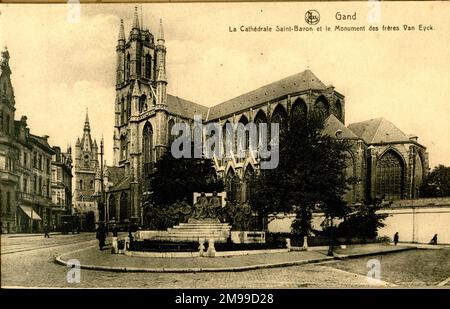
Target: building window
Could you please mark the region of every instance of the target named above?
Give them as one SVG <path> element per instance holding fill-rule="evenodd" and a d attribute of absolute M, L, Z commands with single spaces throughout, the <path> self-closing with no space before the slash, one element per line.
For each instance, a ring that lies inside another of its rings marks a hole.
<path fill-rule="evenodd" d="M 3 111 L 0 111 L 0 131 L 3 131 L 4 123 L 3 115 Z"/>
<path fill-rule="evenodd" d="M 28 182 L 27 178 L 24 178 L 23 181 L 23 186 L 22 191 L 25 193 L 27 193 L 28 189 L 27 186 L 28 188 Z"/>
<path fill-rule="evenodd" d="M 79 180 L 79 189 L 82 190 L 83 190 L 83 180 Z"/>
<path fill-rule="evenodd" d="M 149 79 L 151 78 L 151 57 L 148 53 L 145 57 L 145 77 Z"/>
<path fill-rule="evenodd" d="M 404 169 L 403 162 L 401 158 L 395 151 L 389 150 L 380 158 L 377 164 L 376 171 L 376 186 L 377 198 L 388 200 L 402 199 L 403 191 L 404 177 L 403 178 Z"/>
<path fill-rule="evenodd" d="M 35 152 L 33 152 L 33 167 L 36 168 L 37 168 L 37 153 Z"/>
<path fill-rule="evenodd" d="M 8 192 L 6 194 L 7 199 L 6 202 L 6 209 L 7 213 L 10 213 L 11 211 L 11 203 L 12 205 L 11 198 L 11 194 L 12 193 Z"/>
<path fill-rule="evenodd" d="M 10 132 L 10 116 L 8 115 L 6 115 L 5 131 L 6 134 L 9 134 Z"/>
<path fill-rule="evenodd" d="M 120 197 L 120 221 L 122 222 L 128 219 L 129 214 L 128 213 L 128 197 L 126 193 L 124 192 L 123 191 Z"/>
<path fill-rule="evenodd" d="M 28 155 L 25 151 L 24 153 L 23 158 L 23 165 L 26 169 L 27 165 L 27 164 L 28 158 L 27 160 Z"/>
<path fill-rule="evenodd" d="M 321 96 L 316 100 L 315 105 L 315 110 L 318 116 L 322 121 L 326 119 L 329 115 L 329 105 L 327 100 L 322 96 Z"/>
<path fill-rule="evenodd" d="M 112 195 L 110 195 L 108 200 L 109 202 L 109 220 L 115 220 L 116 218 L 116 200 L 114 196 Z"/>
<path fill-rule="evenodd" d="M 50 175 L 51 169 L 51 164 L 50 159 L 47 159 L 47 174 Z"/>
<path fill-rule="evenodd" d="M 92 179 L 90 182 L 89 188 L 92 190 L 94 189 L 94 182 Z"/>
<path fill-rule="evenodd" d="M 47 179 L 46 192 L 47 197 L 50 197 L 50 179 Z"/>
<path fill-rule="evenodd" d="M 39 158 L 38 163 L 38 169 L 43 170 L 43 167 L 42 162 L 43 164 L 42 160 L 42 156 L 40 153 L 38 157 Z"/>
<path fill-rule="evenodd" d="M 153 162 L 152 152 L 153 148 L 153 133 L 151 123 L 147 122 L 144 127 L 143 134 L 143 146 L 144 164 L 147 164 Z"/>
<path fill-rule="evenodd" d="M 38 184 L 37 175 L 34 175 L 34 193 L 37 193 L 37 188 Z"/>

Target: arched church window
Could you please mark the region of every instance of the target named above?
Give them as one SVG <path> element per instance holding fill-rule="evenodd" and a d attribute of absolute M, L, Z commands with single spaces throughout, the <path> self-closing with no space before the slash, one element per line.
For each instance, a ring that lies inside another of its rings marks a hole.
<path fill-rule="evenodd" d="M 239 140 L 243 138 L 241 137 L 236 136 L 236 149 L 237 151 L 241 150 L 245 152 L 248 148 L 249 150 L 250 140 L 250 132 L 247 130 L 244 131 L 245 136 L 243 136 L 244 140 Z M 248 120 L 246 116 L 244 114 L 239 120 L 238 124 L 239 123 L 245 126 L 248 124 Z M 241 143 L 240 147 L 237 147 L 239 142 L 240 143 Z M 236 134 L 238 134 L 239 130 L 237 130 Z"/>
<path fill-rule="evenodd" d="M 127 55 L 125 63 L 125 79 L 128 80 L 130 76 L 130 56 L 128 52 Z"/>
<path fill-rule="evenodd" d="M 256 115 L 254 119 L 254 123 L 256 124 L 257 130 L 258 142 L 257 140 L 258 149 L 261 145 L 263 136 L 262 135 L 262 131 L 260 128 L 260 124 L 264 123 L 266 124 L 268 123 L 266 115 L 261 109 Z M 268 129 L 269 129 L 267 126 L 267 133 L 266 131 L 267 135 L 269 133 Z"/>
<path fill-rule="evenodd" d="M 113 194 L 112 193 L 109 197 L 108 201 L 109 207 L 109 220 L 112 220 L 116 218 L 116 200 Z"/>
<path fill-rule="evenodd" d="M 287 113 L 286 112 L 282 105 L 277 105 L 277 106 L 272 114 L 271 123 L 278 123 L 280 131 L 284 130 L 286 126 Z"/>
<path fill-rule="evenodd" d="M 414 193 L 413 191 L 414 197 L 418 197 L 419 195 L 419 191 L 422 184 L 423 178 L 423 165 L 421 157 L 418 153 L 415 158 L 414 171 Z"/>
<path fill-rule="evenodd" d="M 292 109 L 291 114 L 292 118 L 296 119 L 298 118 L 303 119 L 306 117 L 307 113 L 307 108 L 306 104 L 303 99 L 299 98 L 297 99 L 296 99 L 292 106 Z"/>
<path fill-rule="evenodd" d="M 236 202 L 238 197 L 237 191 L 238 193 L 239 177 L 235 174 L 234 169 L 230 168 L 227 174 L 225 183 L 226 185 L 226 189 L 229 201 Z"/>
<path fill-rule="evenodd" d="M 144 170 L 146 173 L 150 172 L 151 165 L 153 161 L 153 132 L 151 124 L 148 122 L 144 125 L 143 134 L 143 141 L 142 150 L 143 156 Z"/>
<path fill-rule="evenodd" d="M 127 146 L 127 142 L 125 137 L 122 137 L 121 140 L 121 160 L 125 160 L 127 157 L 127 150 L 128 152 Z"/>
<path fill-rule="evenodd" d="M 403 178 L 404 170 L 404 166 L 403 161 L 399 154 L 392 150 L 389 150 L 380 158 L 377 164 L 376 169 L 376 194 L 378 198 L 382 198 L 388 200 L 401 199 L 403 194 L 404 176 Z"/>
<path fill-rule="evenodd" d="M 245 202 L 248 202 L 251 196 L 252 192 L 252 185 L 254 174 L 254 170 L 252 166 L 250 165 L 248 165 L 245 171 L 243 185 L 243 191 L 242 189 L 243 196 L 242 200 Z"/>
<path fill-rule="evenodd" d="M 173 119 L 170 119 L 168 123 L 168 144 L 169 150 L 172 144 L 175 139 L 175 137 L 176 136 L 172 135 L 172 129 L 175 123 Z"/>
<path fill-rule="evenodd" d="M 145 59 L 145 77 L 149 79 L 151 78 L 151 68 L 152 70 L 151 63 L 152 61 L 151 56 L 150 54 L 146 54 Z"/>
<path fill-rule="evenodd" d="M 129 215 L 129 211 L 128 210 L 129 206 L 128 197 L 127 193 L 123 192 L 122 191 L 120 198 L 120 221 L 122 222 L 128 219 Z"/>
<path fill-rule="evenodd" d="M 329 104 L 325 97 L 321 96 L 316 100 L 315 105 L 315 111 L 320 119 L 323 120 L 325 120 L 329 115 Z"/>

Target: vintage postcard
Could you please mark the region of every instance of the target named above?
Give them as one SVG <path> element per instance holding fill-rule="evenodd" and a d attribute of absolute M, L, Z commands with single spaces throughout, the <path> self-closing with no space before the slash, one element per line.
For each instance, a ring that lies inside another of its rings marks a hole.
<path fill-rule="evenodd" d="M 0 3 L 0 132 L 1 288 L 76 288 L 263 289 L 260 294 L 219 295 L 214 299 L 191 292 L 178 295 L 173 303 L 277 303 L 269 288 L 396 288 L 427 287 L 441 288 L 450 287 L 450 98 L 449 2 L 301 2 L 171 3 L 82 3 L 72 0 L 53 4 Z"/>

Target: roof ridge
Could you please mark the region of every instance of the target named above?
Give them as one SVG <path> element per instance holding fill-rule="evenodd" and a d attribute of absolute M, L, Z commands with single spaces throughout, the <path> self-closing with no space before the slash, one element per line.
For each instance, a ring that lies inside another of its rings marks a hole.
<path fill-rule="evenodd" d="M 384 118 L 382 117 L 378 117 L 380 118 L 376 118 L 372 120 L 378 120 L 380 121 L 377 127 L 377 129 L 373 135 L 371 139 L 371 143 L 373 143 L 375 138 L 376 137 L 379 130 L 381 126 L 381 124 Z"/>

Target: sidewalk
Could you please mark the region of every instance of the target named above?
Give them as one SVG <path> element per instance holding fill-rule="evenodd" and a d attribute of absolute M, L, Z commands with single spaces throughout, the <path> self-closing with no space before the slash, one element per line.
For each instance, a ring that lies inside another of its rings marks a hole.
<path fill-rule="evenodd" d="M 18 234 L 2 234 L 1 233 L 2 237 L 10 238 L 25 237 L 29 237 L 44 236 L 44 233 L 31 233 L 33 234 L 27 233 L 22 233 Z M 62 235 L 62 233 L 60 232 L 50 232 L 49 235 L 52 236 L 58 235 Z"/>
<path fill-rule="evenodd" d="M 286 253 L 277 253 L 211 258 L 205 257 L 183 258 L 161 258 L 128 256 L 120 254 L 111 254 L 109 247 L 100 252 L 97 246 L 93 246 L 64 254 L 56 258 L 56 262 L 63 265 L 67 265 L 68 260 L 75 259 L 80 262 L 81 268 L 88 269 L 122 272 L 212 272 L 241 271 L 257 269 L 299 265 L 311 263 L 316 263 L 336 259 L 358 257 L 368 255 L 388 253 L 414 249 L 410 247 L 394 247 L 387 245 L 365 245 L 343 249 L 336 249 L 335 253 L 335 257 L 327 257 L 327 251 L 318 250 L 304 251 L 294 251 Z M 343 250 L 348 250 L 344 255 Z"/>

